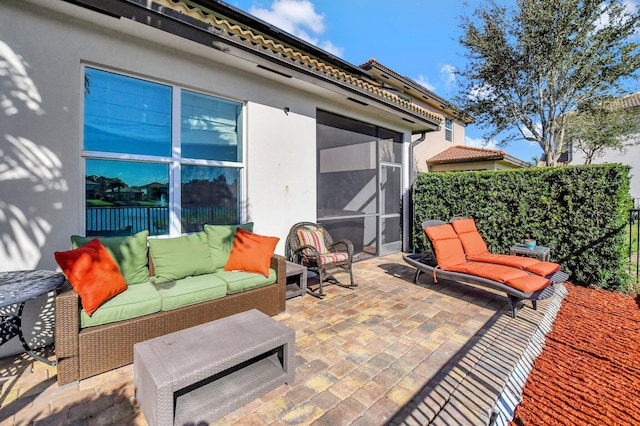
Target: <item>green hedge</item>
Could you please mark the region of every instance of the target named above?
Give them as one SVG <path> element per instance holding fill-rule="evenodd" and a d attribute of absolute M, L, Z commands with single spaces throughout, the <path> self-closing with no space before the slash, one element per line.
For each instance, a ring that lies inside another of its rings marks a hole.
<path fill-rule="evenodd" d="M 499 171 L 424 173 L 418 175 L 412 191 L 413 217 L 413 242 L 415 251 L 429 251 L 420 223 L 428 219 L 448 220 L 456 216 L 473 217 L 490 250 L 495 253 L 508 253 L 510 246 L 527 238 L 535 238 L 540 245 L 551 247 L 552 260 L 561 264 L 564 271 L 570 274 L 572 282 L 623 291 L 631 291 L 630 278 L 625 268 L 627 257 L 625 242 L 628 210 L 631 206 L 629 191 L 629 179 L 630 167 L 617 164 L 546 168 L 535 168 Z"/>

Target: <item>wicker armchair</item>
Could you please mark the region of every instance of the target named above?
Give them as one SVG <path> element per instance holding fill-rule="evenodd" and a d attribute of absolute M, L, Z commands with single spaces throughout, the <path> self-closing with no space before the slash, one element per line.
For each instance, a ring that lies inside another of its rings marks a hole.
<path fill-rule="evenodd" d="M 301 222 L 292 226 L 289 232 L 286 243 L 286 255 L 289 261 L 306 266 L 308 270 L 317 273 L 319 281 L 316 288 L 313 284 L 307 286 L 307 293 L 320 298 L 324 297 L 323 284 L 327 283 L 336 284 L 348 288 L 358 286 L 354 282 L 352 268 L 354 249 L 352 242 L 345 239 L 339 240 L 334 242 L 329 233 L 319 224 L 308 222 Z M 349 272 L 350 284 L 343 284 L 332 275 L 337 272 Z"/>

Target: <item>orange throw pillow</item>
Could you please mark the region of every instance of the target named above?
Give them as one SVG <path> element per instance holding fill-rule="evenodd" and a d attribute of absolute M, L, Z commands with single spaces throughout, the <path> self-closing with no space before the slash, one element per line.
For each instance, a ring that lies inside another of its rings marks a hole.
<path fill-rule="evenodd" d="M 269 275 L 270 260 L 280 238 L 258 235 L 238 227 L 231 252 L 228 260 L 224 268 L 225 271 L 234 271 L 238 270 L 248 272 L 262 273 L 267 278 Z"/>
<path fill-rule="evenodd" d="M 81 247 L 73 250 L 54 253 L 56 261 L 76 292 L 79 294 L 83 308 L 90 317 L 99 306 L 116 295 L 126 290 L 127 287 L 123 276 L 109 253 L 96 237 L 92 241 Z"/>

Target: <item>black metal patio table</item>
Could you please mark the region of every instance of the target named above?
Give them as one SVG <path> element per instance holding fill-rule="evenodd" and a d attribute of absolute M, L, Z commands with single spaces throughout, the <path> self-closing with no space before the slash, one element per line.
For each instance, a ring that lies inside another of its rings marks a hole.
<path fill-rule="evenodd" d="M 23 347 L 32 357 L 49 365 L 56 365 L 56 361 L 51 361 L 36 354 L 29 346 L 22 332 L 22 313 L 26 301 L 40 296 L 56 289 L 65 281 L 65 275 L 54 271 L 36 270 L 21 270 L 15 271 L 0 272 L 0 308 L 18 305 L 16 313 L 0 314 L 0 345 L 2 345 L 17 335 Z"/>

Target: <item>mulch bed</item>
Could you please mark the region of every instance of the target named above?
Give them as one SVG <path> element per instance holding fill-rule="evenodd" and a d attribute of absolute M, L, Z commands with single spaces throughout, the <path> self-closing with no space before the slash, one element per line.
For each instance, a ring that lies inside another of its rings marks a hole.
<path fill-rule="evenodd" d="M 510 426 L 553 425 L 621 425 L 640 424 L 640 297 L 633 297 L 598 289 L 589 289 L 566 283 L 568 292 L 550 332 L 546 335 L 546 343 L 542 352 L 535 362 L 523 391 L 523 400 L 517 408 Z"/>

